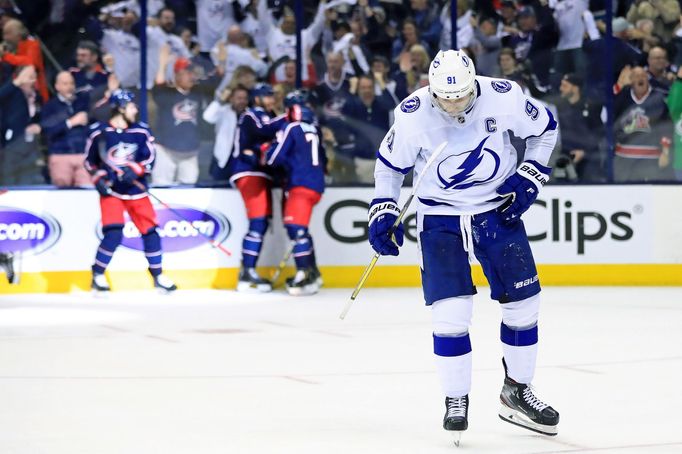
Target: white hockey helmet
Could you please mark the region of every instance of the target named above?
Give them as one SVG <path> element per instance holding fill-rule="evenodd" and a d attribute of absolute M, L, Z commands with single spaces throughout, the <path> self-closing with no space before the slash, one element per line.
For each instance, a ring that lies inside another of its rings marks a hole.
<path fill-rule="evenodd" d="M 475 70 L 474 63 L 462 50 L 440 50 L 431 63 L 429 69 L 429 89 L 433 105 L 437 107 L 451 117 L 456 117 L 470 109 L 476 99 Z"/>

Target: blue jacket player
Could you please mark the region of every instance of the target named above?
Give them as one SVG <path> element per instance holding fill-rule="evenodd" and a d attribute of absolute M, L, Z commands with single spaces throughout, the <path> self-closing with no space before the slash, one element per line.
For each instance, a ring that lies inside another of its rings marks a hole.
<path fill-rule="evenodd" d="M 293 253 L 298 271 L 293 278 L 287 281 L 287 291 L 293 295 L 309 295 L 317 292 L 321 284 L 321 277 L 316 265 L 312 239 L 308 229 L 313 208 L 319 201 L 324 190 L 324 177 L 326 162 L 324 151 L 320 146 L 320 138 L 312 110 L 306 106 L 307 93 L 300 91 L 294 91 L 287 95 L 284 101 L 288 123 L 283 127 L 277 142 L 272 144 L 267 153 L 267 165 L 284 168 L 286 176 L 285 190 L 286 198 L 283 213 L 283 221 L 289 237 L 294 243 Z"/>
<path fill-rule="evenodd" d="M 169 278 L 162 274 L 162 254 L 160 237 L 156 230 L 158 224 L 155 213 L 147 193 L 147 177 L 154 163 L 155 154 L 152 135 L 146 125 L 135 122 L 139 110 L 133 100 L 133 94 L 125 90 L 116 90 L 112 94 L 109 101 L 112 108 L 111 116 L 108 124 L 96 123 L 91 126 L 91 131 L 86 144 L 86 154 L 85 167 L 92 176 L 92 181 L 100 195 L 100 202 L 103 238 L 97 251 L 93 267 L 92 290 L 105 292 L 111 290 L 104 273 L 113 255 L 123 238 L 124 212 L 127 212 L 142 236 L 145 254 L 156 289 L 167 292 L 175 290 L 176 286 Z"/>
<path fill-rule="evenodd" d="M 557 138 L 557 123 L 549 110 L 536 100 L 526 96 L 518 85 L 506 80 L 476 76 L 474 64 L 462 51 L 447 50 L 437 53 L 429 68 L 429 86 L 416 91 L 395 109 L 395 122 L 381 144 L 375 169 L 375 196 L 369 212 L 369 236 L 373 248 L 383 255 L 396 255 L 403 240 L 403 227 L 398 227 L 393 243 L 390 229 L 400 212 L 396 204 L 404 175 L 413 169 L 421 178 L 417 193 L 417 222 L 424 297 L 433 314 L 433 347 L 446 405 L 443 428 L 460 433 L 468 427 L 468 396 L 471 385 L 471 344 L 468 333 L 476 290 L 472 281 L 470 263 L 475 257 L 481 264 L 490 286 L 492 299 L 499 301 L 502 312 L 501 335 L 505 378 L 501 394 L 502 408 L 499 415 L 505 421 L 548 435 L 558 433 L 559 412 L 537 398 L 530 385 L 534 376 L 537 351 L 540 290 L 537 272 L 521 216 L 533 204 L 551 171 L 547 164 Z M 516 151 L 511 144 L 509 131 L 526 140 L 525 161 L 517 167 Z M 437 145 L 447 143 L 443 150 Z"/>
<path fill-rule="evenodd" d="M 249 222 L 249 229 L 243 240 L 242 253 L 242 268 L 240 272 L 237 290 L 245 292 L 268 292 L 272 290 L 271 283 L 257 274 L 255 267 L 262 248 L 263 239 L 268 227 L 269 220 L 272 215 L 272 176 L 263 163 L 262 152 L 274 138 L 276 133 L 285 121 L 284 116 L 275 117 L 273 112 L 274 102 L 274 91 L 270 85 L 262 83 L 255 86 L 251 94 L 255 105 L 244 112 L 239 118 L 237 135 L 233 155 L 229 163 L 231 176 L 230 181 L 239 190 L 244 202 Z"/>

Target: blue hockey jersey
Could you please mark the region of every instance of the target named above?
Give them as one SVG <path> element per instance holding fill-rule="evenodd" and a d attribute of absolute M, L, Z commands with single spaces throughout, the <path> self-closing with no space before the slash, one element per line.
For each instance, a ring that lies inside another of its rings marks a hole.
<path fill-rule="evenodd" d="M 230 183 L 243 176 L 254 175 L 271 178 L 270 171 L 260 164 L 260 149 L 262 144 L 274 140 L 275 135 L 286 122 L 284 114 L 271 119 L 271 114 L 259 107 L 255 107 L 247 109 L 239 118 L 237 133 L 232 157 L 229 164 L 231 174 Z"/>
<path fill-rule="evenodd" d="M 145 123 L 136 123 L 125 129 L 119 129 L 107 124 L 95 123 L 90 127 L 90 133 L 86 145 L 86 154 L 85 167 L 92 174 L 99 170 L 103 170 L 107 172 L 106 178 L 112 183 L 112 196 L 123 199 L 136 199 L 146 196 L 145 191 L 133 184 L 125 183 L 119 180 L 120 169 L 130 163 L 137 163 L 145 169 L 146 173 L 136 180 L 148 188 L 147 175 L 151 170 L 155 158 L 154 139 Z"/>
<path fill-rule="evenodd" d="M 302 122 L 292 122 L 282 127 L 282 135 L 278 134 L 278 142 L 273 143 L 267 152 L 267 165 L 275 167 L 284 167 L 286 174 L 286 189 L 299 186 L 309 188 L 322 194 L 324 190 L 324 176 L 326 164 L 326 156 L 323 149 L 320 145 L 320 136 L 316 126 Z"/>

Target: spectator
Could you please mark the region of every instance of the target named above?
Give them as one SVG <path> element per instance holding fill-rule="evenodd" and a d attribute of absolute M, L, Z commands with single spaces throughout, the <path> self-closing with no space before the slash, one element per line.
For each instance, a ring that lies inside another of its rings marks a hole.
<path fill-rule="evenodd" d="M 326 60 L 327 70 L 324 75 L 322 81 L 320 81 L 314 91 L 315 99 L 316 103 L 323 106 L 325 110 L 324 116 L 338 116 L 345 100 L 350 94 L 350 84 L 343 70 L 345 61 L 342 54 L 334 52 L 329 52 L 326 56 Z"/>
<path fill-rule="evenodd" d="M 159 10 L 156 20 L 151 22 L 152 25 L 147 26 L 147 87 L 153 86 L 159 63 L 159 53 L 162 46 L 166 45 L 170 48 L 170 52 L 174 59 L 181 58 L 189 59 L 193 56 L 187 47 L 181 37 L 175 34 L 175 14 L 173 10 L 164 6 Z M 173 74 L 170 64 L 166 76 L 166 80 L 172 80 Z"/>
<path fill-rule="evenodd" d="M 508 46 L 515 50 L 517 61 L 529 60 L 532 73 L 537 77 L 540 86 L 549 87 L 549 74 L 552 62 L 553 50 L 557 40 L 557 34 L 553 18 L 549 9 L 545 7 L 540 8 L 541 14 L 539 19 L 532 6 L 525 6 L 518 11 L 518 33 L 508 37 Z"/>
<path fill-rule="evenodd" d="M 496 17 L 483 17 L 479 18 L 472 16 L 471 21 L 475 43 L 474 46 L 477 74 L 485 76 L 492 76 L 496 70 L 498 57 L 501 46 L 501 38 L 497 35 L 498 29 Z"/>
<path fill-rule="evenodd" d="M 395 81 L 389 77 L 390 63 L 384 56 L 376 56 L 372 59 L 371 72 L 374 78 L 375 84 L 375 96 L 381 96 L 385 89 L 389 94 L 395 106 L 401 99 L 396 96 L 396 89 L 397 85 Z M 391 124 L 394 119 L 391 118 Z"/>
<path fill-rule="evenodd" d="M 238 118 L 248 108 L 249 91 L 246 87 L 239 85 L 233 89 L 227 88 L 222 91 L 219 97 L 210 103 L 203 113 L 203 119 L 207 122 L 215 125 L 215 138 L 213 154 L 210 170 L 211 176 L 217 180 L 228 180 L 230 176 L 228 170 L 228 164 L 233 154 Z"/>
<path fill-rule="evenodd" d="M 116 75 L 122 88 L 129 88 L 139 86 L 140 80 L 140 43 L 138 38 L 132 31 L 133 27 L 138 19 L 133 10 L 127 10 L 115 15 L 103 14 L 101 20 L 102 24 L 105 28 L 101 31 L 101 46 L 103 51 L 112 55 L 113 59 L 113 71 Z"/>
<path fill-rule="evenodd" d="M 500 9 L 499 11 L 501 22 L 503 29 L 503 36 L 510 35 L 508 34 L 518 33 L 517 24 L 517 10 L 515 2 L 512 0 L 502 0 Z"/>
<path fill-rule="evenodd" d="M 0 165 L 0 184 L 5 185 L 40 184 L 45 180 L 40 176 L 38 147 L 36 138 L 41 132 L 39 121 L 41 103 L 40 96 L 36 89 L 37 74 L 34 66 L 20 66 L 15 69 L 15 78 L 0 87 L 0 143 L 2 143 Z"/>
<path fill-rule="evenodd" d="M 603 181 L 604 175 L 601 169 L 601 160 L 598 139 L 603 133 L 603 126 L 599 118 L 600 107 L 582 96 L 581 89 L 584 81 L 576 74 L 566 74 L 563 78 L 560 85 L 561 101 L 557 106 L 559 119 L 561 144 L 561 155 L 554 165 L 555 170 L 553 176 L 561 179 L 574 180 L 578 178 L 582 181 Z M 573 171 L 575 176 L 570 175 Z"/>
<path fill-rule="evenodd" d="M 357 182 L 364 183 L 372 183 L 377 150 L 390 125 L 389 116 L 395 106 L 391 95 L 385 89 L 380 97 L 375 96 L 374 85 L 374 79 L 370 76 L 363 75 L 358 78 L 357 87 L 357 95 L 350 98 L 343 108 L 344 119 L 349 137 L 348 145 L 353 144 L 352 155 L 354 159 Z M 346 154 L 351 150 L 346 149 Z"/>
<path fill-rule="evenodd" d="M 517 64 L 516 55 L 513 49 L 508 48 L 504 48 L 500 50 L 498 58 L 498 68 L 495 73 L 495 77 L 511 80 L 519 84 L 525 93 L 537 98 L 543 96 L 546 92 L 537 87 L 537 78 L 534 77 L 526 64 Z"/>
<path fill-rule="evenodd" d="M 197 56 L 200 51 L 200 47 L 198 42 L 196 38 L 190 29 L 186 27 L 182 27 L 180 31 L 179 35 L 183 42 L 185 46 L 190 52 L 193 57 Z"/>
<path fill-rule="evenodd" d="M 468 0 L 457 0 L 457 42 L 455 47 L 451 42 L 452 27 L 451 23 L 450 2 L 446 4 L 441 13 L 440 19 L 443 26 L 441 33 L 440 44 L 440 49 L 464 48 L 468 47 L 473 39 L 473 30 L 471 26 L 471 22 L 472 12 L 468 5 Z"/>
<path fill-rule="evenodd" d="M 18 19 L 8 19 L 3 26 L 3 43 L 0 47 L 0 54 L 2 61 L 15 67 L 32 65 L 37 73 L 37 83 L 38 91 L 43 100 L 47 100 L 49 96 L 42 53 L 39 42 L 28 34 L 26 27 Z"/>
<path fill-rule="evenodd" d="M 682 67 L 677 71 L 677 77 L 673 82 L 667 100 L 668 108 L 674 124 L 674 136 L 673 140 L 674 146 L 674 151 L 672 161 L 672 166 L 675 178 L 678 182 L 682 182 Z"/>
<path fill-rule="evenodd" d="M 651 86 L 655 89 L 659 89 L 667 95 L 670 89 L 672 82 L 675 78 L 674 74 L 668 70 L 669 64 L 667 51 L 663 48 L 657 46 L 650 49 L 647 58 L 647 70 Z"/>
<path fill-rule="evenodd" d="M 409 63 L 403 62 L 399 70 L 394 77 L 396 84 L 396 94 L 399 99 L 403 99 L 421 87 L 428 85 L 428 69 L 431 60 L 425 48 L 418 44 L 416 44 L 411 47 L 409 54 Z"/>
<path fill-rule="evenodd" d="M 653 34 L 659 36 L 666 42 L 670 40 L 676 27 L 680 21 L 680 5 L 677 0 L 634 0 L 627 13 L 626 18 L 629 23 L 634 24 L 641 19 L 651 19 L 654 23 L 654 27 Z"/>
<path fill-rule="evenodd" d="M 559 37 L 554 60 L 554 68 L 559 81 L 566 73 L 575 73 L 582 77 L 585 69 L 585 60 L 582 51 L 583 37 L 585 33 L 585 25 L 583 21 L 583 14 L 588 10 L 589 0 L 561 0 L 555 3 L 553 15 L 556 22 L 559 33 Z"/>
<path fill-rule="evenodd" d="M 651 87 L 646 70 L 641 67 L 634 67 L 630 73 L 629 86 L 624 87 L 617 97 L 614 104 L 616 145 L 614 164 L 614 179 L 619 182 L 636 181 L 666 180 L 671 178 L 669 166 L 669 156 L 671 125 L 663 93 Z"/>
<path fill-rule="evenodd" d="M 224 35 L 225 31 L 235 24 L 233 0 L 197 0 L 196 3 L 198 40 L 201 52 L 209 52 Z"/>
<path fill-rule="evenodd" d="M 252 68 L 260 78 L 266 75 L 268 67 L 260 58 L 257 54 L 243 48 L 244 40 L 244 35 L 241 29 L 238 25 L 233 25 L 229 29 L 225 40 L 218 41 L 211 51 L 211 55 L 213 62 L 216 66 L 219 74 L 222 74 L 223 78 L 218 87 L 218 91 L 222 91 L 230 82 L 237 67 L 242 66 L 248 66 Z"/>
<path fill-rule="evenodd" d="M 246 87 L 249 91 L 256 85 L 257 81 L 256 73 L 251 67 L 245 66 L 240 66 L 236 68 L 233 77 L 229 85 L 229 88 L 233 89 L 240 85 Z"/>
<path fill-rule="evenodd" d="M 195 76 L 192 70 L 189 60 L 181 58 L 174 62 L 175 86 L 168 85 L 165 81 L 165 72 L 170 60 L 170 48 L 163 46 L 160 53 L 160 62 L 156 79 L 157 84 L 152 91 L 157 110 L 156 138 L 158 142 L 156 149 L 157 153 L 156 164 L 152 171 L 153 182 L 157 185 L 168 185 L 177 183 L 186 184 L 194 184 L 198 180 L 199 172 L 198 158 L 200 145 L 198 124 L 202 99 L 197 91 Z"/>
<path fill-rule="evenodd" d="M 439 43 L 443 26 L 440 20 L 439 13 L 439 5 L 435 2 L 430 2 L 427 0 L 410 0 L 410 7 L 411 15 L 417 26 L 421 38 L 427 45 L 430 52 L 437 50 Z"/>
<path fill-rule="evenodd" d="M 388 34 L 390 29 L 386 21 L 386 11 L 380 6 L 371 6 L 367 0 L 359 0 L 358 4 L 365 3 L 358 10 L 358 15 L 366 33 L 363 37 L 363 41 L 367 46 L 371 55 L 377 55 L 388 56 L 392 48 L 393 35 Z"/>
<path fill-rule="evenodd" d="M 90 176 L 83 165 L 83 155 L 88 134 L 88 111 L 89 103 L 88 96 L 84 93 L 77 93 L 74 79 L 69 71 L 62 71 L 56 75 L 55 86 L 57 95 L 45 104 L 41 116 L 41 126 L 48 143 L 48 169 L 52 184 L 61 187 L 90 186 Z"/>
<path fill-rule="evenodd" d="M 403 22 L 402 31 L 402 38 L 394 41 L 392 53 L 393 62 L 398 64 L 400 66 L 406 66 L 410 60 L 410 50 L 414 44 L 421 44 L 426 49 L 428 49 L 428 45 L 420 39 L 418 30 L 415 22 L 411 19 L 407 19 Z"/>
<path fill-rule="evenodd" d="M 350 24 L 343 22 L 334 25 L 334 40 L 332 47 L 332 52 L 340 52 L 344 57 L 345 62 L 344 71 L 347 75 L 354 76 L 365 74 L 369 71 L 368 56 L 362 48 L 360 40 L 360 36 L 362 36 L 362 28 L 359 22 L 355 21 Z"/>
<path fill-rule="evenodd" d="M 276 62 L 285 55 L 291 59 L 296 59 L 296 25 L 294 16 L 289 12 L 284 14 L 281 22 L 281 26 L 277 27 L 273 17 L 271 11 L 267 9 L 266 2 L 263 0 L 258 3 L 258 18 L 262 32 L 266 37 L 268 45 L 268 55 L 272 63 Z M 317 11 L 312 24 L 302 30 L 301 36 L 302 42 L 302 60 L 301 65 L 303 69 L 302 79 L 308 79 L 307 70 L 309 55 L 313 47 L 319 40 L 323 30 L 325 22 L 325 10 L 326 0 L 320 0 Z M 282 74 L 278 74 L 277 77 L 282 79 Z"/>
<path fill-rule="evenodd" d="M 271 67 L 269 72 L 272 74 L 270 81 L 274 84 L 284 84 L 287 88 L 286 92 L 288 92 L 296 88 L 296 61 L 286 58 L 282 64 L 284 67 L 284 79 L 277 79 L 276 76 L 277 72 L 275 67 Z M 316 72 L 312 63 L 309 63 L 308 68 L 308 73 L 309 79 L 302 79 L 302 87 L 308 89 L 312 89 L 317 85 Z"/>
<path fill-rule="evenodd" d="M 96 44 L 91 41 L 82 41 L 78 43 L 76 51 L 76 60 L 77 66 L 69 69 L 70 72 L 74 79 L 77 92 L 89 93 L 96 87 L 106 86 L 108 79 L 108 75 L 98 62 L 99 54 L 99 50 Z"/>

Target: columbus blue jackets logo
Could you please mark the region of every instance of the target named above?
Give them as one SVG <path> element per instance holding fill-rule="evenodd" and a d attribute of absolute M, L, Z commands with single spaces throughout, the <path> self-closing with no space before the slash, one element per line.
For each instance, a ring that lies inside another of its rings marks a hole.
<path fill-rule="evenodd" d="M 512 87 L 511 83 L 509 81 L 501 80 L 495 80 L 490 82 L 494 90 L 500 93 L 505 93 L 510 91 Z"/>
<path fill-rule="evenodd" d="M 178 103 L 173 106 L 172 111 L 174 122 L 176 126 L 183 122 L 189 122 L 197 124 L 198 103 L 189 99 L 185 99 Z"/>
<path fill-rule="evenodd" d="M 415 96 L 404 101 L 403 102 L 400 107 L 402 111 L 406 113 L 410 113 L 414 112 L 418 109 L 420 105 L 420 101 L 418 97 Z"/>
<path fill-rule="evenodd" d="M 115 164 L 120 165 L 133 161 L 135 161 L 135 155 L 138 149 L 138 145 L 134 143 L 129 143 L 121 142 L 108 149 L 107 153 L 110 161 Z"/>
<path fill-rule="evenodd" d="M 483 147 L 490 136 L 488 136 L 480 142 L 476 148 L 459 154 L 449 156 L 439 163 L 437 170 L 438 177 L 443 186 L 443 189 L 451 189 L 460 190 L 465 189 L 488 182 L 494 178 L 498 171 L 500 166 L 500 158 L 492 149 Z"/>

